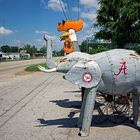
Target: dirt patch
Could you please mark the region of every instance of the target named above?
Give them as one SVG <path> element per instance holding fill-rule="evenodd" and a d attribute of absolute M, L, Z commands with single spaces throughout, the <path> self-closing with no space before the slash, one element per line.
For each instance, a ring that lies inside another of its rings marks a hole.
<path fill-rule="evenodd" d="M 17 84 L 23 81 L 32 77 L 33 77 L 38 74 L 38 72 L 34 73 L 33 72 L 29 72 L 22 70 L 14 70 L 9 73 L 6 73 L 2 75 L 0 75 L 0 90 L 8 88 L 13 86 L 13 87 Z"/>
<path fill-rule="evenodd" d="M 34 74 L 32 72 L 28 72 L 23 70 L 21 71 L 19 71 L 15 73 L 15 76 L 19 76 L 28 75 Z"/>

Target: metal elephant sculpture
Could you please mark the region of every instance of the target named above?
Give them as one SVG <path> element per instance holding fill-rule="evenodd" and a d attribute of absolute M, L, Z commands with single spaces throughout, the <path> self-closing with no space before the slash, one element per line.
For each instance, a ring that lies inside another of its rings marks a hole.
<path fill-rule="evenodd" d="M 91 55 L 84 53 L 78 52 L 74 52 L 66 56 L 58 63 L 56 67 L 52 69 L 48 69 L 48 70 L 40 66 L 39 67 L 42 71 L 49 72 L 57 71 L 66 73 L 65 75 L 65 79 L 73 83 L 85 88 L 84 98 L 81 109 L 78 124 L 79 128 L 80 126 L 80 131 L 79 135 L 82 136 L 88 136 L 92 119 L 92 116 L 94 108 L 96 95 L 97 91 L 100 92 L 112 95 L 125 95 L 129 93 L 132 93 L 133 97 L 133 121 L 135 125 L 140 126 L 139 105 L 140 105 L 139 101 L 140 91 L 140 55 L 136 52 L 132 50 L 118 49 L 114 49 L 112 50 L 111 50 Z"/>

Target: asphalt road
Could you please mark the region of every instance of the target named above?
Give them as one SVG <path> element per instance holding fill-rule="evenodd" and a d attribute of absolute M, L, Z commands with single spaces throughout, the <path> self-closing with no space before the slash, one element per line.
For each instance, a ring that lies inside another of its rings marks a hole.
<path fill-rule="evenodd" d="M 45 59 L 33 59 L 31 60 L 24 60 L 18 61 L 4 62 L 0 62 L 0 74 L 4 73 L 9 72 L 12 70 L 14 70 L 24 68 L 32 64 L 36 64 L 45 63 Z"/>
<path fill-rule="evenodd" d="M 90 136 L 83 138 L 78 135 L 80 129 L 75 127 L 78 120 L 79 113 L 72 114 L 73 111 L 77 111 L 80 107 L 81 103 L 81 96 L 79 87 L 76 86 L 61 78 L 63 74 L 55 72 L 56 73 L 46 73 L 40 72 L 34 73 L 24 72 L 24 66 L 21 66 L 21 68 L 11 68 L 11 70 L 7 70 L 3 71 L 0 75 L 0 140 L 140 140 L 140 132 L 132 125 L 128 123 L 118 124 L 114 124 L 108 121 L 104 123 L 99 124 L 95 123 L 95 119 L 93 116 L 93 121 L 90 130 Z M 13 63 L 8 66 L 11 67 L 13 66 Z"/>

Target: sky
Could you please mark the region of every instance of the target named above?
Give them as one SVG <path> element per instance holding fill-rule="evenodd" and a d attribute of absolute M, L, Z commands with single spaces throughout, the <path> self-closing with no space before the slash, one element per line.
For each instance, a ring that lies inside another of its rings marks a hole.
<path fill-rule="evenodd" d="M 63 48 L 63 42 L 60 42 L 59 37 L 62 33 L 57 31 L 57 26 L 58 22 L 62 22 L 61 21 L 66 19 L 62 9 L 62 6 L 68 19 L 78 20 L 76 19 L 81 18 L 82 18 L 84 22 L 84 26 L 82 30 L 79 32 L 77 34 L 79 44 L 88 37 L 92 36 L 93 32 L 95 31 L 92 24 L 96 22 L 96 14 L 99 6 L 98 5 L 97 0 L 0 0 L 0 46 L 5 45 L 15 46 L 22 47 L 26 44 L 28 44 L 35 45 L 38 49 L 45 45 L 45 41 L 43 39 L 45 33 L 52 36 L 54 38 L 53 43 L 52 45 L 54 50 L 59 50 Z"/>

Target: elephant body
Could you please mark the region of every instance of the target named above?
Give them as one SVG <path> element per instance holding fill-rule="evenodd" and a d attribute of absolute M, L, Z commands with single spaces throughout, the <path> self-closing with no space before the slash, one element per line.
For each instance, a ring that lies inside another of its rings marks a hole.
<path fill-rule="evenodd" d="M 93 57 L 93 61 L 94 59 L 96 63 L 97 62 L 102 72 L 102 79 L 100 87 L 99 85 L 99 90 L 106 93 L 116 95 L 121 94 L 126 94 L 130 92 L 139 88 L 140 86 L 140 55 L 138 55 L 135 51 L 129 50 L 116 49 L 114 50 L 108 51 L 97 54 Z"/>
<path fill-rule="evenodd" d="M 99 53 L 93 55 L 85 56 L 82 57 L 83 53 L 80 56 L 78 52 L 75 52 L 75 59 L 76 57 L 76 53 L 80 58 L 81 56 L 80 63 L 76 63 L 68 72 L 68 73 L 72 73 L 68 77 L 66 73 L 66 79 L 70 81 L 75 84 L 78 84 L 83 87 L 88 88 L 92 88 L 93 86 L 94 85 L 89 86 L 92 82 L 94 83 L 96 79 L 96 74 L 90 69 L 94 68 L 95 63 L 97 63 L 101 72 L 101 80 L 100 78 L 98 82 L 100 82 L 98 89 L 98 91 L 104 92 L 108 94 L 117 95 L 127 94 L 128 93 L 134 90 L 139 90 L 140 84 L 140 55 L 138 55 L 135 51 L 129 50 L 120 49 L 116 49 L 112 50 Z M 84 83 L 82 76 L 86 72 L 90 74 L 92 77 L 91 81 L 87 83 Z M 71 54 L 70 58 L 68 55 L 68 61 L 74 61 Z M 89 62 L 90 64 L 93 60 L 94 64 L 88 65 Z M 71 79 L 76 77 L 77 75 L 78 79 Z M 71 72 L 72 70 L 73 68 L 75 72 Z M 80 74 L 81 78 L 78 76 Z M 79 71 L 79 73 L 77 72 L 75 71 Z M 59 67 L 61 70 L 60 66 Z M 71 75 L 73 74 L 74 76 Z M 80 82 L 77 81 L 79 80 Z M 82 85 L 80 84 L 83 83 Z"/>
<path fill-rule="evenodd" d="M 88 136 L 89 134 L 93 111 L 95 103 L 96 95 L 97 91 L 108 94 L 115 95 L 124 95 L 124 96 L 129 93 L 132 93 L 133 97 L 133 120 L 135 125 L 140 126 L 139 106 L 140 86 L 140 55 L 136 52 L 132 50 L 118 49 L 113 49 L 115 50 L 111 50 L 91 55 L 84 53 L 78 52 L 74 52 L 64 57 L 60 62 L 55 69 L 57 71 L 66 73 L 65 75 L 65 79 L 73 83 L 85 88 L 84 99 L 82 105 L 80 114 L 78 124 L 80 128 L 80 132 L 79 135 L 82 136 Z M 47 70 L 41 67 L 40 68 L 41 70 L 47 72 L 51 72 L 54 70 Z"/>
<path fill-rule="evenodd" d="M 140 55 L 134 51 L 130 50 L 119 49 L 115 49 L 109 51 L 103 52 L 93 55 L 86 55 L 78 53 L 72 54 L 68 56 L 66 61 L 68 61 L 69 65 L 67 64 L 69 70 L 66 74 L 65 76 L 66 80 L 85 88 L 86 89 L 84 95 L 84 100 L 82 104 L 81 111 L 78 124 L 81 129 L 80 133 L 78 134 L 81 136 L 88 136 L 94 107 L 95 103 L 96 95 L 97 91 L 104 93 L 106 93 L 112 95 L 127 95 L 128 93 L 132 93 L 133 99 L 133 120 L 135 125 L 140 126 L 139 105 L 140 105 L 139 101 L 140 91 Z M 71 62 L 75 62 L 71 68 L 69 67 Z M 66 67 L 66 62 L 62 65 Z M 60 67 L 62 71 L 62 67 L 58 66 Z"/>

